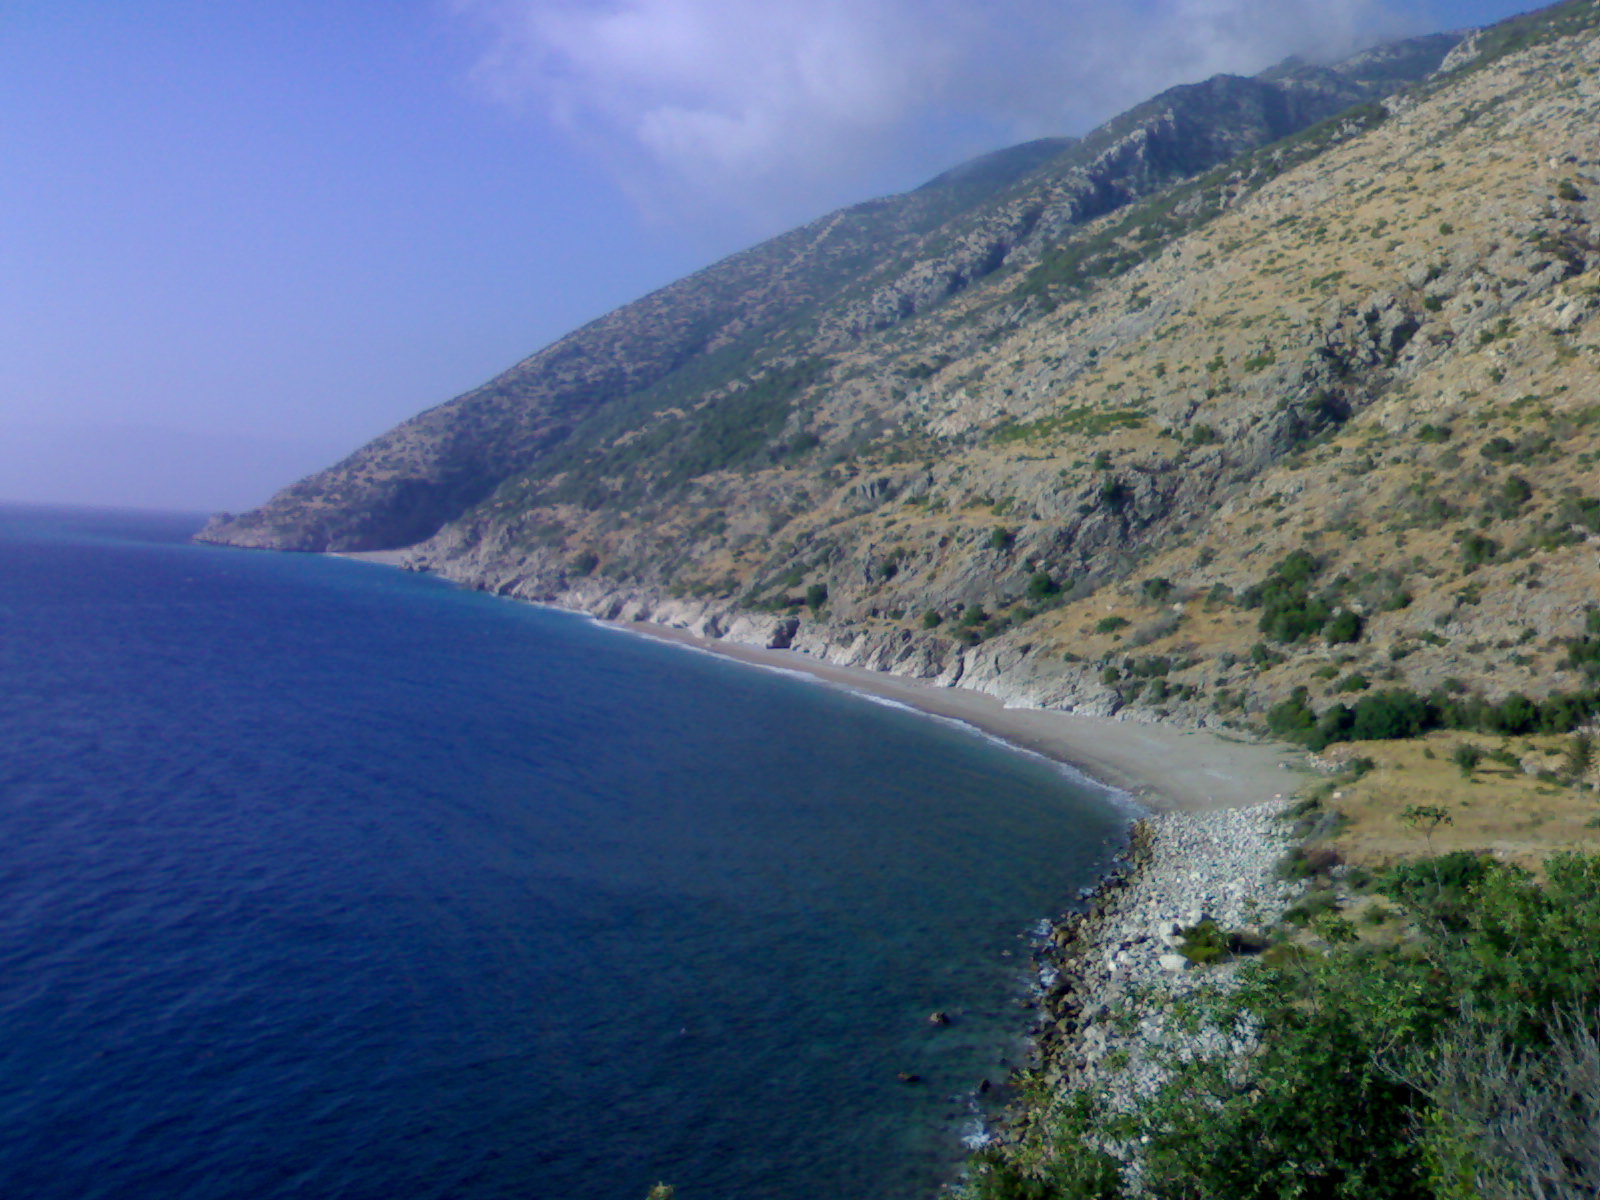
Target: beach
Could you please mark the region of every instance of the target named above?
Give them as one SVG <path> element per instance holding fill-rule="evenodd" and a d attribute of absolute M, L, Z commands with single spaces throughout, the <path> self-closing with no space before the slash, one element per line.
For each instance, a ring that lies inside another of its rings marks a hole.
<path fill-rule="evenodd" d="M 1175 726 L 1047 710 L 1010 707 L 987 693 L 859 668 L 833 665 L 796 651 L 769 649 L 700 636 L 672 626 L 636 621 L 615 623 L 617 628 L 694 648 L 753 665 L 799 673 L 830 684 L 903 705 L 936 717 L 963 722 L 1007 743 L 1070 766 L 1121 791 L 1152 812 L 1199 813 L 1252 806 L 1287 797 L 1300 787 L 1309 773 L 1303 749 L 1281 744 L 1248 741 L 1203 730 L 1185 730 Z"/>
<path fill-rule="evenodd" d="M 600 624 L 766 668 L 792 672 L 944 719 L 960 721 L 1011 745 L 1067 765 L 1122 792 L 1153 813 L 1200 813 L 1259 805 L 1291 796 L 1311 774 L 1303 748 L 1159 723 L 1034 708 L 1010 707 L 993 695 L 960 686 L 944 686 L 928 680 L 824 662 L 801 651 L 767 648 L 727 639 L 706 637 L 681 627 L 655 621 L 595 618 Z M 407 550 L 345 552 L 336 556 L 413 570 Z"/>

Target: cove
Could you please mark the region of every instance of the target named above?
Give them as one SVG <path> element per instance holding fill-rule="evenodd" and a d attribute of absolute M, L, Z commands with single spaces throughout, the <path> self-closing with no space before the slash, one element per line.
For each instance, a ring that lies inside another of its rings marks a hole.
<path fill-rule="evenodd" d="M 1020 1051 L 1029 931 L 1100 876 L 1120 842 L 1126 819 L 1102 790 L 970 731 L 853 695 L 365 563 L 192 547 L 189 517 L 1 509 L 0 695 L 0 1191 L 37 1196 L 640 1197 L 661 1178 L 687 1199 L 926 1196 L 950 1173 L 982 1079 L 1000 1080 Z"/>

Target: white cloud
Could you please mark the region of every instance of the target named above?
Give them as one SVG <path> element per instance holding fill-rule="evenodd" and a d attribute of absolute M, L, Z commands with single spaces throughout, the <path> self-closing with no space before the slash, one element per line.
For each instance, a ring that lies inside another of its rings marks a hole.
<path fill-rule="evenodd" d="M 1080 131 L 1168 86 L 1225 71 L 1254 72 L 1292 53 L 1335 54 L 1402 30 L 1395 0 L 1144 0 L 1114 5 L 1079 0 L 843 0 L 456 0 L 458 8 L 478 19 L 490 39 L 476 79 L 497 100 L 534 110 L 555 122 L 588 150 L 605 158 L 642 204 L 668 212 L 713 209 L 766 223 L 795 220 L 875 188 L 911 185 L 972 153 L 1031 136 Z"/>

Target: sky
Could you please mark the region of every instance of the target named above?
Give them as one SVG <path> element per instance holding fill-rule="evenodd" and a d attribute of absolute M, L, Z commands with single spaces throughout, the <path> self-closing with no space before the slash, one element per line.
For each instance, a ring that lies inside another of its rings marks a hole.
<path fill-rule="evenodd" d="M 1224 71 L 1253 73 L 1292 53 L 1329 54 L 1393 36 L 1484 24 L 1530 7 L 1521 0 L 502 0 L 0 0 L 0 500 L 210 511 L 245 509 L 414 414 L 477 385 L 586 321 L 733 252 L 842 205 L 913 187 L 965 158 L 1033 137 L 1079 133 L 1164 88 Z"/>

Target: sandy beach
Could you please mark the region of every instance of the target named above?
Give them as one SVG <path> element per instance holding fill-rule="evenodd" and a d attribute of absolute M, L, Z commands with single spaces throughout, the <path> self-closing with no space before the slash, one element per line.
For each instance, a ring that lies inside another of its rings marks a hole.
<path fill-rule="evenodd" d="M 1289 745 L 1249 742 L 1205 731 L 1191 731 L 1169 726 L 1035 709 L 1011 708 L 986 693 L 857 668 L 832 665 L 793 651 L 773 650 L 700 637 L 683 630 L 647 622 L 628 622 L 615 626 L 645 636 L 688 646 L 753 665 L 802 673 L 833 685 L 898 702 L 938 717 L 958 720 L 1019 747 L 1065 763 L 1123 791 L 1154 812 L 1200 812 L 1257 805 L 1293 794 L 1309 774 L 1302 750 Z"/>

